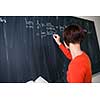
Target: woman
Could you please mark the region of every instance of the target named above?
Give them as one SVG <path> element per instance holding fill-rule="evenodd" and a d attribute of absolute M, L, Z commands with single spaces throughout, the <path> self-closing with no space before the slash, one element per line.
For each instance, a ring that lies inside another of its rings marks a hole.
<path fill-rule="evenodd" d="M 91 63 L 89 58 L 87 54 L 83 51 L 82 51 L 80 47 L 80 43 L 81 43 L 85 36 L 85 33 L 83 29 L 78 25 L 71 25 L 66 28 L 65 29 L 63 33 L 64 42 L 64 46 L 60 41 L 60 36 L 57 34 L 53 34 L 53 37 L 56 42 L 59 46 L 59 47 L 66 57 L 70 60 L 72 61 L 69 63 L 68 70 L 66 74 L 67 74 L 66 80 L 70 83 L 91 83 L 92 79 Z"/>

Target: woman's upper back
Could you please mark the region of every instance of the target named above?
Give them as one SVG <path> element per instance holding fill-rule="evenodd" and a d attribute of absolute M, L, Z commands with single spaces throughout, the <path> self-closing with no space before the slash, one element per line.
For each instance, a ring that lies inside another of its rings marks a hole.
<path fill-rule="evenodd" d="M 68 82 L 81 83 L 91 83 L 92 79 L 92 78 L 91 63 L 89 58 L 87 54 L 84 52 L 82 54 L 76 57 L 72 60 L 71 61 L 68 67 L 67 76 L 67 80 Z"/>

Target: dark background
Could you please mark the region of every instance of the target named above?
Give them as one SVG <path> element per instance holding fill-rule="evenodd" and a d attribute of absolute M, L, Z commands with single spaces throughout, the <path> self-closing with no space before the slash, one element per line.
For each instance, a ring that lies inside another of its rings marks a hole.
<path fill-rule="evenodd" d="M 86 20 L 70 16 L 38 16 L 21 16 L 17 17 L 15 16 L 11 17 L 3 16 L 1 17 L 0 18 L 0 82 L 26 82 L 30 80 L 34 80 L 40 75 L 49 82 L 66 82 L 66 72 L 69 61 L 67 60 L 63 54 L 59 49 L 57 45 L 53 39 L 52 36 L 53 33 L 58 33 L 61 37 L 65 26 L 72 24 L 78 24 L 82 26 L 83 28 L 87 30 L 87 35 L 85 39 L 81 45 L 82 49 L 88 54 L 92 62 L 92 74 L 96 73 L 100 71 L 100 53 L 97 39 L 96 34 L 94 23 L 93 21 Z M 63 41 L 62 37 L 61 40 Z"/>

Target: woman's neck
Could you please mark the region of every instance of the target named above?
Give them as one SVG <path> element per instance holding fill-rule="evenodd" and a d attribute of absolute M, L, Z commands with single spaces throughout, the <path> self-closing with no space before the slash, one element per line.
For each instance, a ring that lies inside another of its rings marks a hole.
<path fill-rule="evenodd" d="M 72 60 L 73 59 L 79 55 L 81 55 L 83 53 L 80 47 L 80 44 L 78 43 L 74 44 L 70 43 L 69 46 L 70 51 L 72 56 Z"/>

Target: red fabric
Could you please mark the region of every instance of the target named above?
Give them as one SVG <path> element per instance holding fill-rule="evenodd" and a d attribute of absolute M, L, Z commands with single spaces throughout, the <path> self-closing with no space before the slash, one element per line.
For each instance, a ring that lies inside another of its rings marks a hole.
<path fill-rule="evenodd" d="M 66 49 L 62 43 L 59 47 L 67 58 L 70 60 L 72 59 L 72 57 L 70 52 L 67 48 Z"/>
<path fill-rule="evenodd" d="M 70 83 L 91 83 L 92 79 L 92 78 L 91 63 L 89 58 L 87 54 L 84 52 L 80 55 L 76 57 L 75 57 L 73 60 L 70 52 L 67 48 L 66 49 L 62 43 L 59 47 L 66 57 L 71 60 L 70 65 L 69 63 L 67 74 L 66 72 L 67 75 L 66 80 Z"/>

